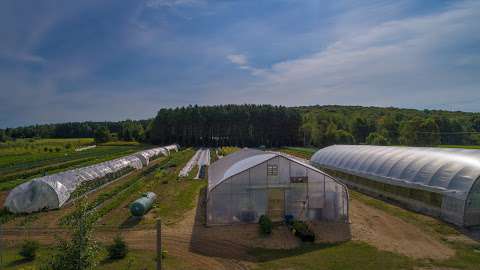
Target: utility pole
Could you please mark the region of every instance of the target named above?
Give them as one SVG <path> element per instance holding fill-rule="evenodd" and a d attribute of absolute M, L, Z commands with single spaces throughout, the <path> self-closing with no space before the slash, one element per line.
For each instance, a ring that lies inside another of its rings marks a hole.
<path fill-rule="evenodd" d="M 157 244 L 157 251 L 156 268 L 157 270 L 161 270 L 162 268 L 162 253 L 161 234 L 161 220 L 159 219 L 158 218 L 156 224 L 156 228 L 157 240 L 156 238 Z"/>

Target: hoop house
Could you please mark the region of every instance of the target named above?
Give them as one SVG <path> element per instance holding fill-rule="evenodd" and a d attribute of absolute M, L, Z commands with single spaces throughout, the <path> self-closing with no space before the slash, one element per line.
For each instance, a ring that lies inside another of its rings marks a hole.
<path fill-rule="evenodd" d="M 480 151 L 468 149 L 413 147 L 359 146 L 357 145 L 335 145 L 318 150 L 311 158 L 311 163 L 338 177 L 350 186 L 369 194 L 388 198 L 416 211 L 439 217 L 444 220 L 460 226 L 469 226 L 480 225 Z"/>
<path fill-rule="evenodd" d="M 30 213 L 45 210 L 56 209 L 62 207 L 68 200 L 84 191 L 98 187 L 122 176 L 132 171 L 141 169 L 157 156 L 169 154 L 167 147 L 174 150 L 179 148 L 175 145 L 173 146 L 161 147 L 143 151 L 131 155 L 116 159 L 81 168 L 66 171 L 33 179 L 14 188 L 7 197 L 4 205 L 10 212 L 17 213 Z M 85 190 L 78 188 L 83 186 Z"/>
<path fill-rule="evenodd" d="M 306 163 L 283 154 L 250 149 L 244 149 L 227 156 L 217 161 L 210 166 L 208 172 L 207 212 L 207 225 L 215 225 L 241 223 L 256 223 L 261 215 L 268 215 L 272 220 L 277 221 L 283 220 L 286 215 L 290 215 L 297 219 L 304 220 L 317 220 L 339 222 L 348 222 L 348 192 L 346 186 L 325 173 Z"/>

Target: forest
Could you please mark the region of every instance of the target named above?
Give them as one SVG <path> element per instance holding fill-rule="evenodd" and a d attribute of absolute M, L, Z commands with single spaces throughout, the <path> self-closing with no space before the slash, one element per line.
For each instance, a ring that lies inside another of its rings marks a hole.
<path fill-rule="evenodd" d="M 114 139 L 145 142 L 156 144 L 178 143 L 187 146 L 217 146 L 222 145 L 275 147 L 280 146 L 312 146 L 319 147 L 336 144 L 410 145 L 415 146 L 458 145 L 480 145 L 480 113 L 457 112 L 449 111 L 330 105 L 331 106 L 312 106 L 292 107 L 246 104 L 242 105 L 192 106 L 160 109 L 155 118 L 144 120 L 131 120 L 116 122 L 84 122 L 38 125 L 23 127 L 0 129 L 0 141 L 19 138 L 85 138 L 89 137 L 100 138 L 99 141 L 106 141 Z"/>

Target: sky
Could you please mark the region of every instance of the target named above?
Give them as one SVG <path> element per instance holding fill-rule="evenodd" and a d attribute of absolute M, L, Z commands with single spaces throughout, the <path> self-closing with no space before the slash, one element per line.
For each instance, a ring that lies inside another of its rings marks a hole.
<path fill-rule="evenodd" d="M 152 118 L 160 108 L 198 104 L 202 105 L 255 103 L 293 106 L 327 104 L 400 107 L 405 108 L 457 110 L 480 112 L 480 1 L 406 0 L 402 1 L 308 0 L 235 1 L 181 0 L 57 0 L 5 0 L 0 2 L 0 128 L 34 124 L 92 120 L 96 121 Z"/>

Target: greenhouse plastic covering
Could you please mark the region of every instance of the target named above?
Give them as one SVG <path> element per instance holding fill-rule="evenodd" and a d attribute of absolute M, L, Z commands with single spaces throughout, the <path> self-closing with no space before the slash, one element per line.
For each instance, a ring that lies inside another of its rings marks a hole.
<path fill-rule="evenodd" d="M 179 173 L 179 177 L 187 177 L 191 170 L 196 166 L 200 167 L 205 166 L 209 166 L 210 164 L 210 149 L 206 148 L 202 148 L 202 149 L 197 150 L 195 154 L 192 157 L 186 164 Z M 196 178 L 197 180 L 198 178 L 198 174 Z"/>
<path fill-rule="evenodd" d="M 178 151 L 178 145 L 170 145 L 172 146 L 160 147 L 138 152 L 132 155 L 127 156 L 85 167 L 36 178 L 20 185 L 11 190 L 5 201 L 5 206 L 10 212 L 17 213 L 30 213 L 43 210 L 56 209 L 61 207 L 69 200 L 71 195 L 82 183 L 101 179 L 109 174 L 117 172 L 129 168 L 137 171 L 147 165 L 151 158 L 160 155 L 168 155 L 170 151 Z"/>
<path fill-rule="evenodd" d="M 348 191 L 345 185 L 332 177 L 307 163 L 291 157 L 282 153 L 272 152 L 250 149 L 242 149 L 214 162 L 208 169 L 207 220 L 207 225 L 217 225 L 237 223 L 256 223 L 261 215 L 266 215 L 271 211 L 270 204 L 270 195 L 274 192 L 281 192 L 285 215 L 292 215 L 295 219 L 306 220 L 314 220 L 340 222 L 348 222 Z M 269 168 L 275 168 L 276 173 L 268 174 Z M 301 182 L 295 182 L 296 178 Z"/>
<path fill-rule="evenodd" d="M 190 172 L 193 168 L 198 162 L 199 157 L 201 152 L 201 150 L 197 150 L 196 152 L 190 159 L 182 169 L 179 173 L 179 177 L 187 177 Z"/>
<path fill-rule="evenodd" d="M 480 150 L 449 148 L 403 147 L 371 146 L 345 145 L 335 145 L 318 150 L 310 159 L 313 164 L 352 173 L 358 175 L 407 186 L 426 189 L 434 191 L 448 192 L 453 196 L 460 198 L 465 198 L 473 184 L 480 175 Z"/>
<path fill-rule="evenodd" d="M 480 172 L 480 150 L 453 148 L 403 147 L 343 145 L 335 145 L 318 150 L 311 158 L 311 163 L 317 166 L 396 186 L 424 190 L 442 195 L 441 209 L 430 208 L 405 199 L 401 199 L 416 210 L 421 212 L 430 213 L 454 224 L 467 226 L 480 225 L 480 186 L 479 182 Z"/>

